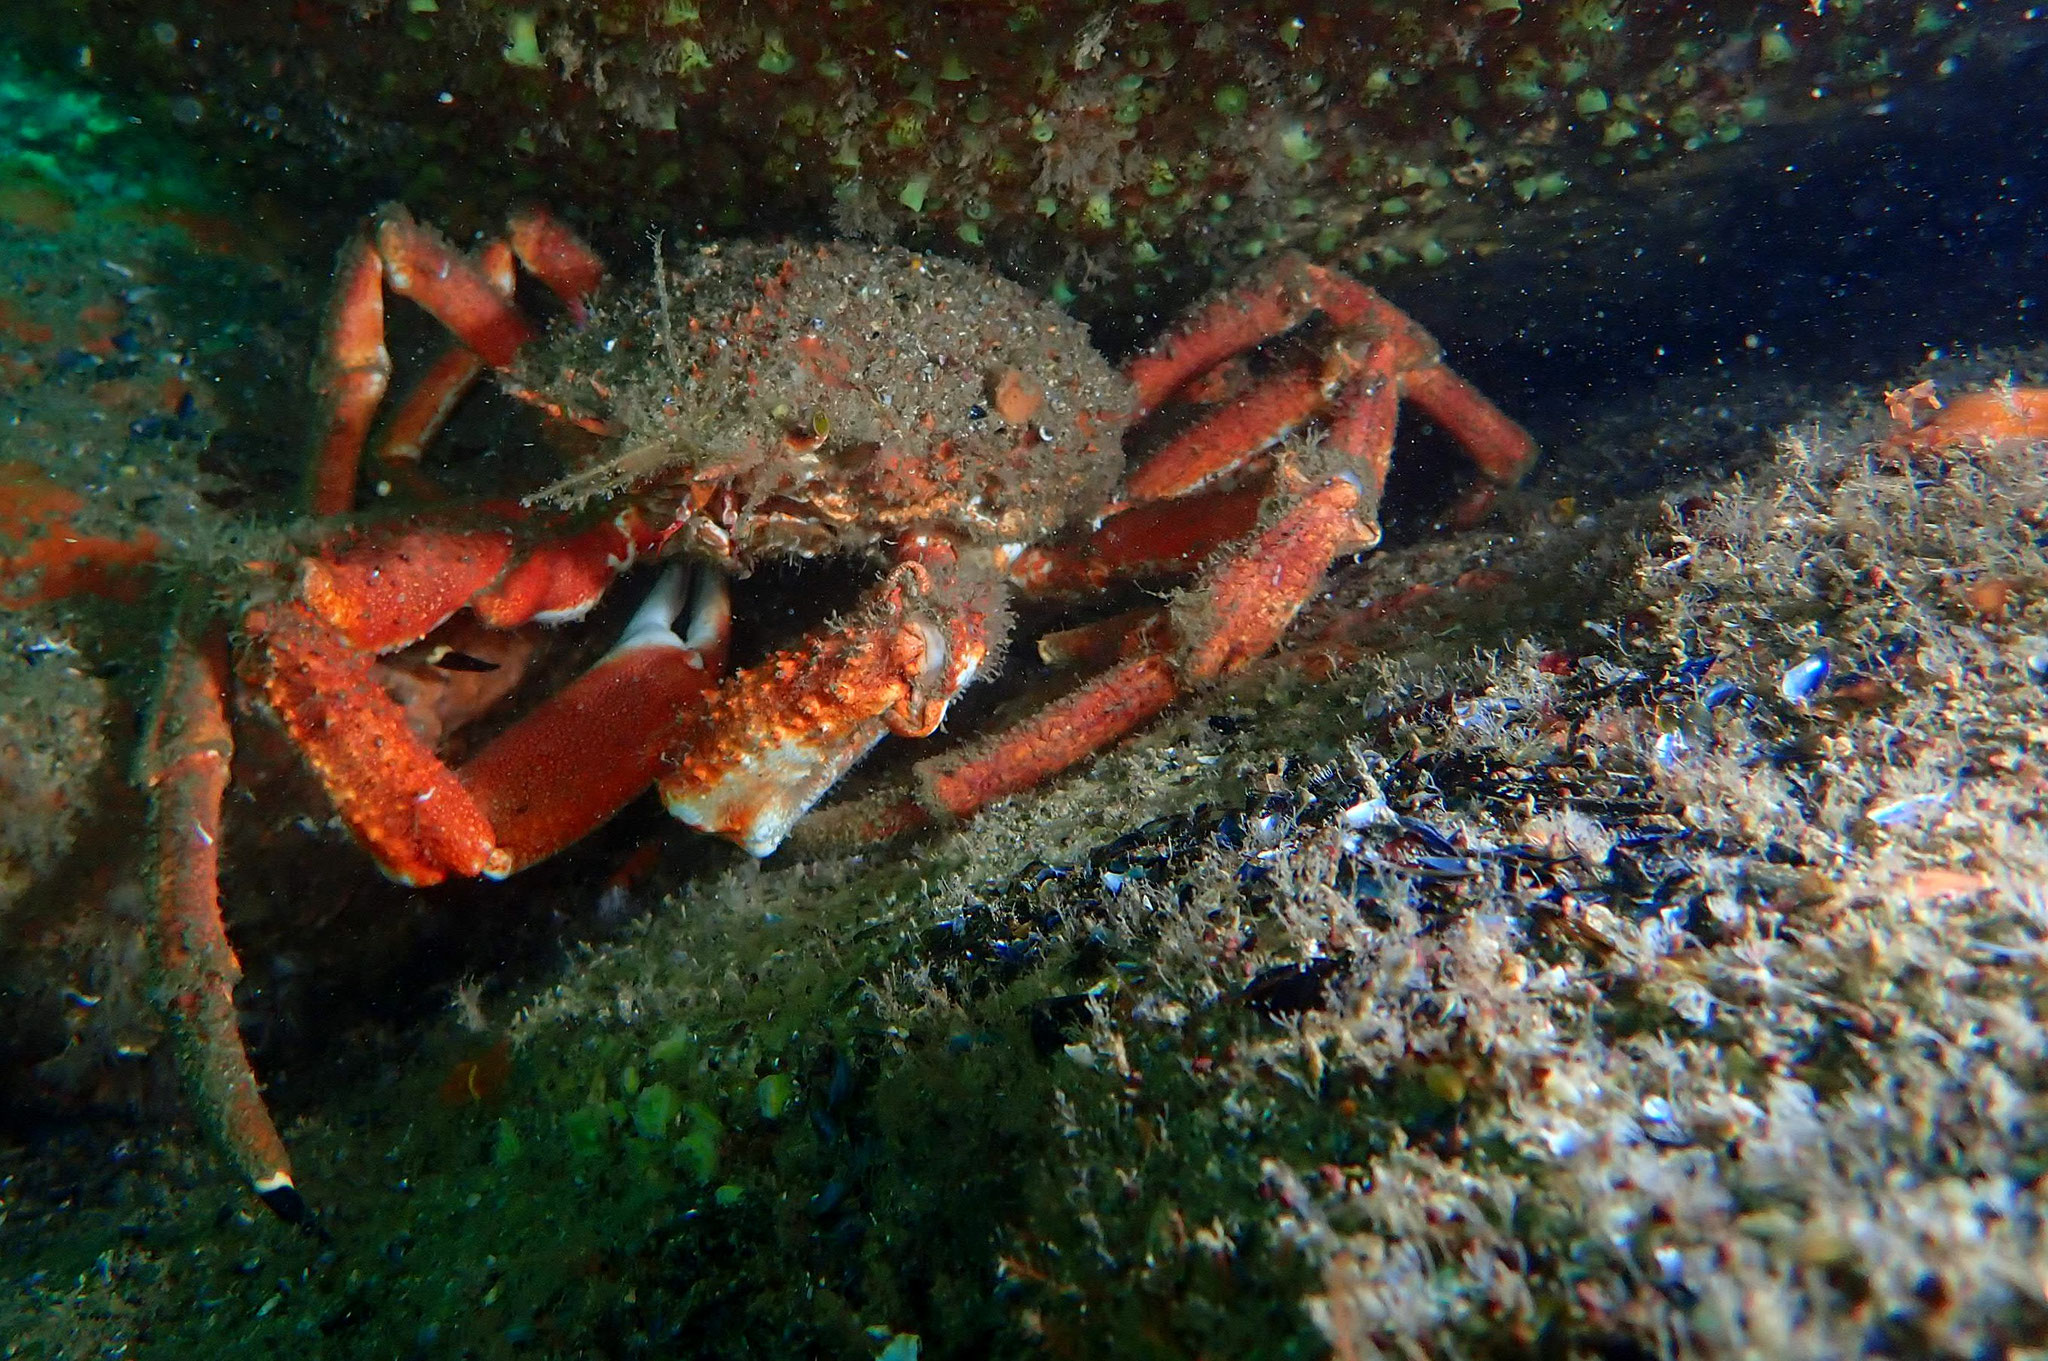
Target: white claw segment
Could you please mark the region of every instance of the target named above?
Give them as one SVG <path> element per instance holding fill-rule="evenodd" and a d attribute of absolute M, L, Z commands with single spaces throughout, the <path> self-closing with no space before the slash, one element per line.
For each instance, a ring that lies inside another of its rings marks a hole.
<path fill-rule="evenodd" d="M 709 566 L 678 565 L 668 569 L 631 619 L 619 643 L 584 674 L 510 728 L 461 768 L 460 777 L 488 818 L 509 873 L 539 861 L 580 839 L 652 784 L 661 769 L 666 736 L 682 711 L 700 702 L 723 670 L 730 610 L 722 573 Z M 682 635 L 674 627 L 680 615 L 685 619 Z"/>

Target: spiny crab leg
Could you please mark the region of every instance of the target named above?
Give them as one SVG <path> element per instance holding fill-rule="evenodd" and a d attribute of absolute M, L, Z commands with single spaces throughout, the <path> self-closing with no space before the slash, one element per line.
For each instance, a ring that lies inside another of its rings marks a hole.
<path fill-rule="evenodd" d="M 308 470 L 307 499 L 315 515 L 341 514 L 353 506 L 361 455 L 374 415 L 388 387 L 391 364 L 385 341 L 381 263 L 368 242 L 358 239 L 344 247 L 337 261 L 334 290 L 313 375 L 313 387 L 322 411 L 314 454 Z"/>
<path fill-rule="evenodd" d="M 670 737 L 671 767 L 659 784 L 669 811 L 684 823 L 734 841 L 756 856 L 771 854 L 798 819 L 888 732 L 919 738 L 935 731 L 952 699 L 981 670 L 991 643 L 1006 631 L 1000 579 L 978 574 L 956 559 L 949 545 L 922 543 L 872 591 L 852 617 L 816 640 L 774 654 L 759 665 L 735 674 L 702 705 L 686 711 Z"/>
<path fill-rule="evenodd" d="M 373 461 L 388 473 L 413 484 L 408 489 L 431 501 L 435 489 L 417 474 L 427 448 L 486 367 L 482 358 L 467 345 L 459 341 L 449 346 L 419 379 L 387 420 L 373 452 Z M 516 286 L 513 249 L 506 241 L 487 242 L 478 255 L 479 269 L 509 305 Z"/>
<path fill-rule="evenodd" d="M 507 222 L 508 239 L 488 241 L 478 251 L 478 268 L 510 307 L 516 283 L 514 259 L 558 298 L 578 326 L 588 320 L 590 299 L 605 280 L 605 266 L 593 249 L 559 219 L 536 206 L 517 211 Z M 400 472 L 421 462 L 425 450 L 486 366 L 485 359 L 465 342 L 451 346 L 420 379 L 388 422 L 375 454 L 377 463 Z M 447 247 L 400 209 L 386 208 L 378 229 L 380 248 L 402 253 L 399 258 L 440 268 Z M 438 294 L 414 291 L 423 306 L 439 305 Z M 464 314 L 455 310 L 441 319 L 453 329 Z"/>
<path fill-rule="evenodd" d="M 376 457 L 398 476 L 410 479 L 425 447 L 485 367 L 504 369 L 539 332 L 512 302 L 514 256 L 582 322 L 605 272 L 599 257 L 562 222 L 535 208 L 511 218 L 508 241 L 488 243 L 474 259 L 395 204 L 379 210 L 368 236 L 351 241 L 338 259 L 335 296 L 324 331 L 314 384 L 322 406 L 321 432 L 309 478 L 309 503 L 316 514 L 341 514 L 353 506 L 355 484 L 372 417 L 387 388 L 391 365 L 384 338 L 383 286 L 428 310 L 460 343 L 439 359 L 394 413 Z"/>
<path fill-rule="evenodd" d="M 1341 407 L 1339 396 L 1362 372 L 1380 374 L 1446 428 L 1468 452 L 1488 485 L 1511 485 L 1527 471 L 1537 452 L 1532 439 L 1473 387 L 1442 364 L 1440 346 L 1424 329 L 1374 290 L 1341 273 L 1289 252 L 1252 281 L 1201 307 L 1166 337 L 1125 367 L 1137 390 L 1137 416 L 1144 417 L 1218 366 L 1322 313 L 1339 334 L 1320 372 L 1295 370 L 1261 382 L 1172 441 L 1130 472 L 1125 495 L 1131 504 L 1179 496 L 1234 470 L 1321 410 Z"/>
<path fill-rule="evenodd" d="M 1329 468 L 1305 495 L 1277 491 L 1278 517 L 1205 573 L 1198 586 L 1164 612 L 1126 616 L 1068 640 L 1050 639 L 1056 651 L 1107 651 L 1123 656 L 1110 670 L 995 737 L 918 763 L 916 796 L 856 806 L 838 815 L 836 833 L 870 839 L 896 836 L 937 818 L 961 818 L 1052 778 L 1145 724 L 1181 697 L 1235 673 L 1270 651 L 1320 584 L 1331 560 L 1375 546 L 1381 538 L 1377 515 L 1392 446 L 1397 395 L 1387 375 L 1367 368 L 1340 391 L 1322 455 Z M 1245 512 L 1220 499 L 1198 522 L 1226 536 Z M 1303 472 L 1286 463 L 1277 473 L 1283 485 L 1299 481 Z M 1123 512 L 1149 523 L 1150 506 Z M 1123 550 L 1128 561 L 1142 557 L 1134 547 Z"/>
<path fill-rule="evenodd" d="M 236 1168 L 271 1209 L 289 1222 L 305 1223 L 308 1210 L 294 1184 L 289 1157 L 262 1100 L 241 1038 L 233 992 L 241 970 L 222 923 L 218 893 L 220 814 L 234 746 L 223 703 L 227 662 L 219 646 L 202 648 L 174 631 L 165 650 L 166 677 L 142 753 L 141 780 L 149 792 L 156 875 L 155 949 L 162 1002 L 172 1019 L 178 1063 L 191 1104 Z"/>
<path fill-rule="evenodd" d="M 1012 563 L 1008 574 L 1021 590 L 1040 595 L 1076 593 L 1098 590 L 1112 581 L 1154 574 L 1192 571 L 1210 551 L 1253 530 L 1268 489 L 1261 481 L 1244 485 L 1136 506 L 1107 518 L 1087 539 L 1077 545 L 1039 544 L 1024 549 Z"/>
<path fill-rule="evenodd" d="M 990 740 L 919 763 L 917 774 L 926 808 L 962 819 L 995 801 L 1040 784 L 1143 725 L 1184 694 L 1232 674 L 1272 649 L 1298 610 L 1317 589 L 1331 560 L 1377 541 L 1377 527 L 1368 521 L 1368 491 L 1359 476 L 1343 471 L 1320 485 L 1206 576 L 1200 589 L 1179 600 L 1171 612 L 1170 636 L 1179 646 L 1130 659 Z"/>
<path fill-rule="evenodd" d="M 669 569 L 611 652 L 569 686 L 489 744 L 457 774 L 440 763 L 412 734 L 396 704 L 376 683 L 363 654 L 302 601 L 289 602 L 276 617 L 262 619 L 257 673 L 355 831 L 390 874 L 415 882 L 433 882 L 449 873 L 504 874 L 528 866 L 581 838 L 650 786 L 663 759 L 667 721 L 716 682 L 728 644 L 729 610 L 722 574 L 678 565 Z M 309 1219 L 283 1143 L 262 1101 L 240 1034 L 233 990 L 241 971 L 222 922 L 218 889 L 222 802 L 234 746 L 225 711 L 227 664 L 223 647 L 201 647 L 174 631 L 167 647 L 163 682 L 141 756 L 140 780 L 149 792 L 156 878 L 154 947 L 180 1068 L 192 1107 L 233 1165 L 276 1214 L 298 1224 Z M 683 637 L 670 626 L 679 613 L 689 616 Z"/>

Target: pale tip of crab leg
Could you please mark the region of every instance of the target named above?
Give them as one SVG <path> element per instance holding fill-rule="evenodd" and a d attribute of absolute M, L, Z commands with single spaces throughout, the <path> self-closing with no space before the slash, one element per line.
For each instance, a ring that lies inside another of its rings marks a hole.
<path fill-rule="evenodd" d="M 310 1221 L 310 1209 L 288 1172 L 279 1170 L 268 1175 L 252 1178 L 251 1185 L 259 1199 L 280 1218 L 295 1225 L 304 1225 Z"/>
<path fill-rule="evenodd" d="M 743 766 L 725 770 L 709 780 L 664 779 L 662 791 L 665 806 L 673 817 L 698 830 L 726 837 L 755 858 L 765 858 L 778 849 L 798 820 L 856 763 L 870 751 L 887 732 L 886 724 L 879 716 L 854 725 L 850 730 L 803 734 L 772 741 L 748 755 Z"/>

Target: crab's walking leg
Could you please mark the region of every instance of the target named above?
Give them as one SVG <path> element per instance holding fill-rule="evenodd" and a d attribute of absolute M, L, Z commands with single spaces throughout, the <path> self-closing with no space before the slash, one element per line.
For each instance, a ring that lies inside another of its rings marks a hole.
<path fill-rule="evenodd" d="M 241 971 L 222 922 L 217 889 L 221 808 L 233 747 L 223 701 L 227 662 L 218 647 L 200 648 L 174 632 L 166 651 L 166 673 L 144 750 L 142 776 L 150 797 L 155 866 L 154 946 L 164 1004 L 172 1022 L 178 1065 L 195 1114 L 206 1124 L 229 1159 L 271 1209 L 290 1222 L 305 1222 L 309 1212 L 294 1183 L 287 1152 L 263 1103 L 239 1031 L 233 989 Z"/>
<path fill-rule="evenodd" d="M 1231 291 L 1199 310 L 1125 369 L 1138 391 L 1138 414 L 1143 417 L 1214 367 L 1298 325 L 1317 311 L 1327 315 L 1339 334 L 1320 372 L 1293 370 L 1257 385 L 1174 439 L 1133 470 L 1126 482 L 1126 496 L 1133 504 L 1180 495 L 1231 471 L 1327 406 L 1341 410 L 1342 392 L 1361 375 L 1378 374 L 1445 426 L 1478 466 L 1487 491 L 1517 482 L 1535 459 L 1534 441 L 1472 386 L 1442 364 L 1440 347 L 1428 332 L 1372 289 L 1341 273 L 1289 253 L 1244 288 Z"/>
<path fill-rule="evenodd" d="M 459 341 L 439 358 L 399 405 L 378 443 L 375 456 L 389 476 L 430 497 L 434 489 L 417 474 L 424 449 L 486 367 L 504 368 L 537 332 L 513 303 L 515 257 L 560 298 L 579 324 L 588 316 L 588 301 L 605 276 L 602 261 L 567 225 L 539 210 L 526 210 L 510 219 L 510 240 L 488 242 L 474 261 L 395 204 L 380 210 L 369 236 L 351 241 L 340 257 L 314 385 L 321 404 L 321 433 L 309 477 L 308 499 L 315 514 L 340 514 L 351 508 L 363 450 L 375 411 L 387 390 L 391 365 L 385 346 L 383 286 L 429 310 Z"/>
<path fill-rule="evenodd" d="M 425 450 L 487 367 L 481 357 L 460 340 L 448 347 L 416 382 L 385 423 L 372 457 L 385 474 L 422 499 L 435 500 L 439 490 L 420 473 Z M 478 269 L 509 306 L 516 284 L 513 249 L 504 241 L 488 242 L 479 252 Z"/>
<path fill-rule="evenodd" d="M 528 207 L 508 219 L 509 239 L 489 241 L 479 250 L 478 269 L 510 307 L 516 284 L 514 258 L 556 295 L 579 326 L 589 317 L 589 300 L 602 283 L 606 272 L 602 259 L 565 224 L 543 210 Z M 386 425 L 374 457 L 390 473 L 414 482 L 422 492 L 432 490 L 413 477 L 428 446 L 487 365 L 483 358 L 465 342 L 451 346 L 417 382 Z M 423 259 L 438 270 L 440 259 L 434 239 L 420 226 L 388 209 L 378 239 L 410 261 Z M 431 304 L 436 298 L 416 289 L 414 295 Z M 466 324 L 459 309 L 448 324 Z"/>
<path fill-rule="evenodd" d="M 1209 573 L 1201 589 L 1184 598 L 1172 611 L 1172 633 L 1181 640 L 1179 650 L 1133 657 L 991 740 L 933 758 L 917 767 L 924 803 L 935 812 L 961 819 L 997 800 L 1036 786 L 1145 724 L 1182 695 L 1235 672 L 1272 649 L 1303 603 L 1315 592 L 1331 559 L 1375 543 L 1379 533 L 1368 517 L 1376 498 L 1358 475 L 1340 473 L 1294 504 L 1282 517 Z"/>
<path fill-rule="evenodd" d="M 1141 417 L 1156 410 L 1191 381 L 1222 363 L 1290 330 L 1320 310 L 1336 325 L 1346 332 L 1370 324 L 1396 348 L 1399 367 L 1436 361 L 1436 345 L 1424 330 L 1374 290 L 1339 271 L 1317 265 L 1291 251 L 1277 258 L 1271 267 L 1189 315 L 1166 336 L 1126 365 L 1126 375 L 1137 387 L 1137 414 Z"/>
<path fill-rule="evenodd" d="M 337 262 L 335 285 L 314 374 L 314 386 L 321 409 L 318 442 L 308 473 L 307 499 L 313 514 L 342 514 L 353 506 L 361 455 L 374 414 L 387 389 L 392 365 L 385 343 L 381 261 L 368 243 L 358 238 L 345 246 Z"/>
<path fill-rule="evenodd" d="M 508 220 L 509 241 L 520 262 L 560 300 L 579 326 L 587 320 L 590 299 L 604 281 L 606 269 L 602 258 L 566 224 L 541 207 L 529 206 L 514 213 Z"/>
<path fill-rule="evenodd" d="M 1009 569 L 1010 578 L 1023 590 L 1037 595 L 1095 591 L 1110 582 L 1156 573 L 1192 571 L 1209 551 L 1254 529 L 1267 488 L 1256 482 L 1238 487 L 1136 506 L 1109 517 L 1080 545 L 1033 545 L 1016 556 Z"/>
<path fill-rule="evenodd" d="M 706 704 L 686 711 L 671 740 L 671 768 L 659 783 L 671 813 L 689 825 L 730 839 L 758 857 L 772 853 L 802 814 L 887 732 L 919 738 L 935 731 L 953 697 L 978 674 L 993 637 L 1003 636 L 1001 583 L 957 571 L 949 550 L 934 546 L 929 556 L 904 562 L 876 587 L 858 612 L 820 640 L 773 654 L 761 664 L 733 676 Z"/>

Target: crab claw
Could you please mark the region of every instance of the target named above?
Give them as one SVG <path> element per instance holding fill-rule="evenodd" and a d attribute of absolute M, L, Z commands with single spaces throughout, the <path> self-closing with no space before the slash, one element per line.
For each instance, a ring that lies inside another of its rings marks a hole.
<path fill-rule="evenodd" d="M 727 838 L 759 858 L 774 852 L 800 817 L 888 732 L 919 738 L 935 731 L 952 699 L 976 676 L 986 659 L 1000 596 L 961 581 L 950 571 L 907 562 L 882 582 L 855 617 L 813 644 L 773 654 L 761 664 L 737 674 L 703 706 L 686 712 L 672 739 L 671 769 L 659 782 L 668 811 L 689 826 Z"/>
<path fill-rule="evenodd" d="M 651 786 L 661 770 L 671 723 L 715 684 L 723 670 L 730 627 L 730 606 L 723 574 L 708 566 L 690 570 L 679 564 L 669 568 L 632 619 L 619 643 L 589 670 L 501 734 L 458 771 L 459 777 L 489 822 L 508 863 L 491 878 L 518 871 L 578 841 Z M 672 625 L 683 616 L 682 634 Z"/>

